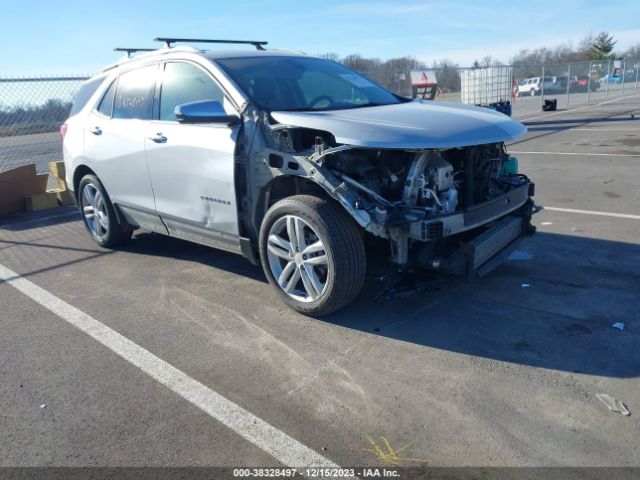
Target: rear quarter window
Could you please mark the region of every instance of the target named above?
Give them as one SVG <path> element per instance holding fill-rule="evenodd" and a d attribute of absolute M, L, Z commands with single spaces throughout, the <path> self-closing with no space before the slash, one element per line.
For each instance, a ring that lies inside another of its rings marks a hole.
<path fill-rule="evenodd" d="M 107 117 L 111 117 L 115 95 L 116 81 L 113 81 L 104 95 L 98 107 L 98 111 Z"/>
<path fill-rule="evenodd" d="M 158 65 L 153 65 L 144 67 L 122 74 L 119 78 L 117 85 L 112 117 L 119 119 L 151 119 L 156 78 L 158 70 Z"/>
<path fill-rule="evenodd" d="M 98 88 L 104 81 L 104 77 L 92 79 L 84 83 L 80 88 L 74 100 L 73 105 L 70 111 L 70 116 L 73 116 L 81 111 Z"/>

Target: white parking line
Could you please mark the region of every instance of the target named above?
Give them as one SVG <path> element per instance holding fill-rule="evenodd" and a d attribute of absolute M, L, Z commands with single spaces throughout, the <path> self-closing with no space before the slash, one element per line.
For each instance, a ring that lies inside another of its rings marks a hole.
<path fill-rule="evenodd" d="M 592 107 L 596 107 L 608 104 L 617 102 L 621 100 L 628 100 L 639 95 L 634 93 L 629 95 L 622 96 L 612 99 L 601 102 L 591 104 L 587 104 L 582 106 L 573 108 L 569 107 L 569 108 L 551 113 L 536 116 L 527 118 L 516 118 L 520 121 L 528 121 L 557 115 L 565 113 L 571 113 L 577 111 L 583 110 Z"/>
<path fill-rule="evenodd" d="M 640 157 L 640 154 L 623 154 L 605 153 L 571 152 L 558 152 L 536 151 L 510 151 L 510 153 L 519 154 L 545 155 L 558 155 L 581 156 L 602 156 L 625 157 Z"/>
<path fill-rule="evenodd" d="M 4 281 L 49 310 L 70 324 L 87 334 L 145 373 L 238 434 L 283 464 L 292 468 L 315 467 L 339 468 L 336 464 L 214 391 L 90 316 L 0 264 L 0 282 Z"/>
<path fill-rule="evenodd" d="M 587 127 L 580 127 L 562 126 L 558 127 L 562 133 L 580 131 L 604 131 L 619 132 L 630 131 L 640 133 L 640 126 L 636 128 L 609 128 Z"/>
<path fill-rule="evenodd" d="M 603 216 L 628 219 L 636 220 L 640 220 L 640 215 L 625 214 L 619 213 L 596 211 L 583 210 L 551 207 L 544 206 L 544 210 L 551 211 L 570 213 L 582 214 L 591 215 Z"/>

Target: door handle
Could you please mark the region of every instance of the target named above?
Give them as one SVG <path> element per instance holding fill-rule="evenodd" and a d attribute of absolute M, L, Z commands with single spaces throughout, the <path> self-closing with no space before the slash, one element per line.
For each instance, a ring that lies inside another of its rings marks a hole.
<path fill-rule="evenodd" d="M 153 136 L 148 137 L 149 140 L 151 140 L 156 143 L 166 143 L 167 141 L 167 137 L 163 136 L 160 132 Z"/>
<path fill-rule="evenodd" d="M 92 128 L 91 127 L 90 131 L 92 134 L 97 135 L 101 135 L 102 133 L 102 131 L 100 127 L 98 126 L 96 126 Z"/>

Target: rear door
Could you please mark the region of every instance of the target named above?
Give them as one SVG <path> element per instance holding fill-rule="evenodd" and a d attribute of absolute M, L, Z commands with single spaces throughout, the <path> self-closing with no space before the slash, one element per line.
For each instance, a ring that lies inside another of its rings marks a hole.
<path fill-rule="evenodd" d="M 85 130 L 85 155 L 89 166 L 94 170 L 105 187 L 112 201 L 133 218 L 138 225 L 149 228 L 162 227 L 161 223 L 155 214 L 155 203 L 147 166 L 144 139 L 151 120 L 155 87 L 159 65 L 153 64 L 124 73 L 111 84 L 95 110 L 90 113 Z"/>
<path fill-rule="evenodd" d="M 195 63 L 176 61 L 165 63 L 159 95 L 159 107 L 156 112 L 156 119 L 148 125 L 145 144 L 150 175 L 155 195 L 157 212 L 163 220 L 171 235 L 232 250 L 238 250 L 238 226 L 234 179 L 234 154 L 239 127 L 230 127 L 224 124 L 178 124 L 174 111 L 177 105 L 202 100 L 215 100 L 224 105 L 227 112 L 237 114 L 226 97 L 224 92 L 211 74 Z"/>

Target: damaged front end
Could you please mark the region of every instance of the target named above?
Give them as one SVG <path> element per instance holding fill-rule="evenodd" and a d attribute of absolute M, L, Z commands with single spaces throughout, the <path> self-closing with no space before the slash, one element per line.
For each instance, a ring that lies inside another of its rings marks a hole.
<path fill-rule="evenodd" d="M 339 203 L 370 236 L 386 240 L 388 260 L 399 270 L 415 267 L 469 276 L 484 275 L 500 264 L 523 238 L 536 232 L 530 218 L 538 209 L 533 202 L 534 184 L 524 175 L 517 173 L 517 161 L 507 153 L 503 141 L 471 146 L 447 148 L 376 148 L 337 143 L 333 134 L 325 131 L 270 122 L 269 114 L 256 115 L 254 142 L 251 151 L 254 186 L 261 188 L 271 179 L 281 176 L 294 177 L 305 185 L 320 188 Z"/>

